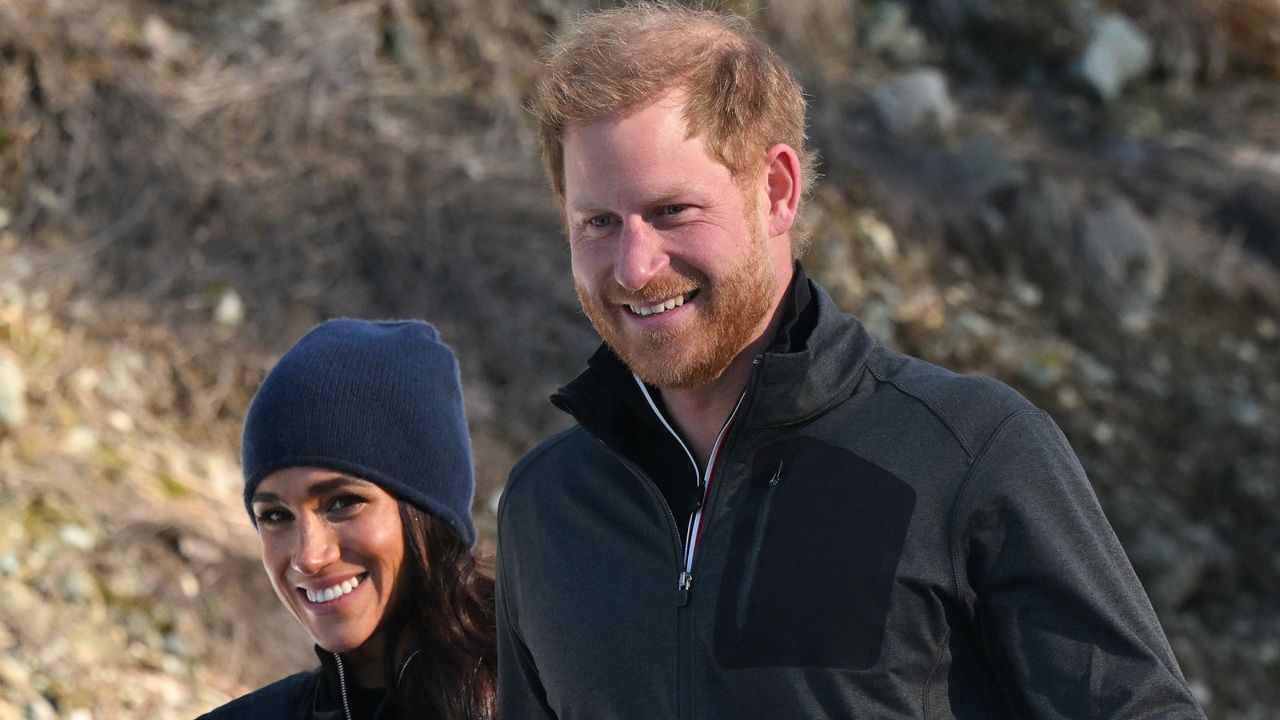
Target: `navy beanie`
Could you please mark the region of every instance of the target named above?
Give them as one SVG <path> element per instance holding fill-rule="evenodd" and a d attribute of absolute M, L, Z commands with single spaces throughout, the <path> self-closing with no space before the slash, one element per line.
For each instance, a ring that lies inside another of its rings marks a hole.
<path fill-rule="evenodd" d="M 241 457 L 245 481 L 244 501 L 252 519 L 251 498 L 261 480 L 280 469 L 303 466 L 327 468 L 373 482 L 392 495 L 448 522 L 466 544 L 475 544 L 475 528 L 471 515 L 475 487 L 469 436 L 463 406 L 459 370 L 455 356 L 431 325 L 420 321 L 375 322 L 340 318 L 319 324 L 296 343 L 267 375 L 252 401 L 244 425 Z"/>

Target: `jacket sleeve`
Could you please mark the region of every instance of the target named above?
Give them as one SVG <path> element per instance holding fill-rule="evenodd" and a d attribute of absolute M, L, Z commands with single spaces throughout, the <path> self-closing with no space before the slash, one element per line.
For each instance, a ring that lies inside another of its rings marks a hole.
<path fill-rule="evenodd" d="M 957 501 L 952 527 L 953 567 L 958 591 L 968 605 L 973 623 L 1015 716 L 1028 718 L 1205 718 L 1182 675 L 1149 600 L 1102 511 L 1081 466 L 1060 430 L 1041 410 L 1023 410 L 1005 419 L 973 462 Z"/>
<path fill-rule="evenodd" d="M 555 715 L 548 706 L 544 690 L 534 661 L 520 634 L 518 624 L 518 608 L 513 608 L 513 599 L 518 593 L 507 571 L 509 565 L 514 562 L 500 530 L 497 554 L 496 597 L 498 672 L 498 716 L 504 720 L 554 720 Z"/>

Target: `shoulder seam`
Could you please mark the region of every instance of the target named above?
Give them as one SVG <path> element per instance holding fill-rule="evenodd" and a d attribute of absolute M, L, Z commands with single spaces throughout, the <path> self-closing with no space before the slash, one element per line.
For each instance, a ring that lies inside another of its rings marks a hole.
<path fill-rule="evenodd" d="M 504 500 L 500 505 L 497 520 L 498 526 L 501 526 L 506 507 L 505 497 L 519 480 L 525 476 L 525 471 L 530 465 L 547 452 L 565 442 L 577 432 L 582 430 L 579 425 L 576 424 L 552 436 L 528 453 L 512 468 L 502 492 Z"/>
<path fill-rule="evenodd" d="M 904 394 L 918 401 L 935 416 L 955 439 L 965 453 L 970 465 L 976 460 L 977 454 L 961 435 L 952 421 L 937 405 L 924 395 L 907 387 L 903 384 L 879 371 L 874 364 L 868 361 L 866 365 L 868 371 L 879 381 L 890 385 Z"/>

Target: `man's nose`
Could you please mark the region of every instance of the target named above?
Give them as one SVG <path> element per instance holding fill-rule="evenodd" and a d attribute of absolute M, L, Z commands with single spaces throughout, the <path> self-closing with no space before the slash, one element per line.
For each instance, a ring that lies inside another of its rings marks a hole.
<path fill-rule="evenodd" d="M 623 288 L 632 291 L 639 291 L 668 266 L 669 260 L 662 235 L 641 218 L 625 218 L 619 237 L 618 256 L 615 265 L 615 281 Z"/>
<path fill-rule="evenodd" d="M 314 575 L 338 559 L 340 552 L 336 536 L 331 527 L 319 519 L 305 519 L 299 521 L 296 526 L 297 537 L 291 565 L 297 573 L 307 576 Z"/>

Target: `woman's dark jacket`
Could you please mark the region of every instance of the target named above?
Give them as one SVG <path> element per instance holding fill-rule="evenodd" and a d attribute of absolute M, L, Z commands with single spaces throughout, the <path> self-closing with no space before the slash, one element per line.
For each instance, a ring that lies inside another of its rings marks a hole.
<path fill-rule="evenodd" d="M 338 669 L 334 654 L 317 647 L 315 651 L 322 665 L 312 671 L 296 673 L 243 696 L 202 716 L 197 720 L 345 720 Z M 393 720 L 395 715 L 388 702 L 384 702 L 374 716 L 376 720 Z"/>

